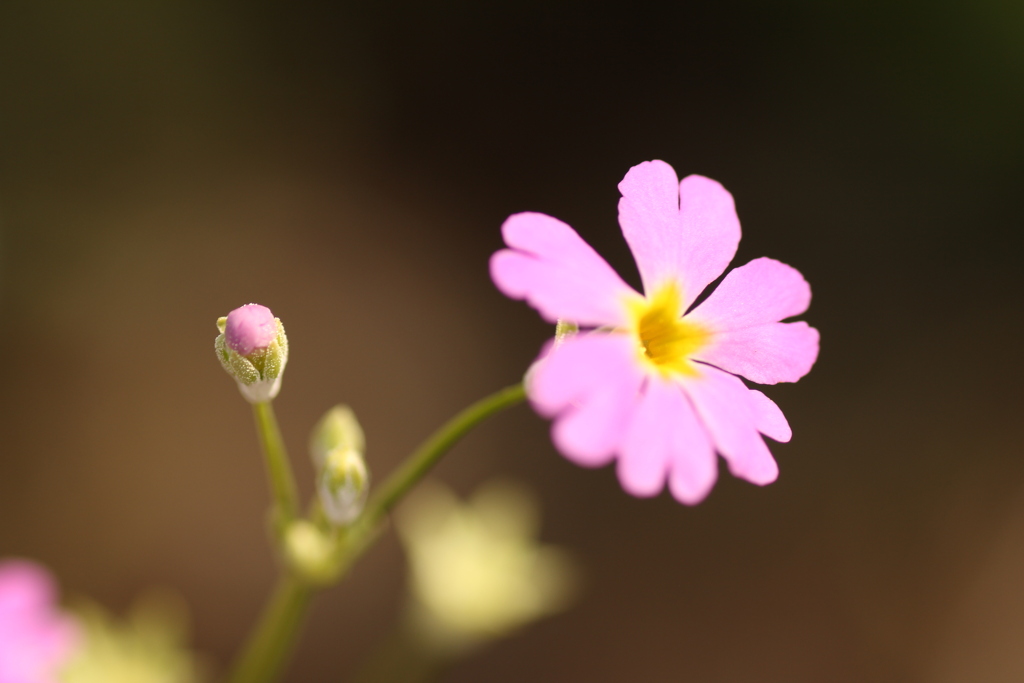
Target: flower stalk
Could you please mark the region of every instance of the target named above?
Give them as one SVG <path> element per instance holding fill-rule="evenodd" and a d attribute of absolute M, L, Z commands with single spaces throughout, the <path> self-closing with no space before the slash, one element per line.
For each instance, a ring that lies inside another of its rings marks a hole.
<path fill-rule="evenodd" d="M 524 385 L 518 382 L 472 404 L 453 417 L 417 448 L 403 464 L 384 483 L 372 497 L 360 521 L 362 526 L 374 527 L 439 460 L 449 449 L 471 430 L 488 417 L 523 401 L 526 397 Z"/>
<path fill-rule="evenodd" d="M 421 444 L 373 495 L 361 516 L 347 529 L 339 531 L 330 580 L 314 582 L 291 569 L 283 576 L 234 668 L 228 683 L 269 683 L 276 680 L 286 664 L 305 618 L 313 593 L 318 586 L 333 583 L 343 578 L 355 561 L 379 538 L 384 518 L 460 439 L 489 417 L 522 402 L 526 396 L 523 384 L 518 383 L 475 402 L 450 419 Z M 269 402 L 254 404 L 254 414 L 266 458 L 271 487 L 274 493 L 277 529 L 283 531 L 297 516 L 297 493 L 286 451 Z"/>
<path fill-rule="evenodd" d="M 228 683 L 270 683 L 278 678 L 287 662 L 301 629 L 313 594 L 313 587 L 290 575 L 281 578 L 245 648 L 237 661 Z"/>
<path fill-rule="evenodd" d="M 298 493 L 288 454 L 279 429 L 271 402 L 267 401 L 252 404 L 258 433 L 264 454 L 269 482 L 274 498 L 274 509 L 273 518 L 275 531 L 278 535 L 298 515 Z"/>

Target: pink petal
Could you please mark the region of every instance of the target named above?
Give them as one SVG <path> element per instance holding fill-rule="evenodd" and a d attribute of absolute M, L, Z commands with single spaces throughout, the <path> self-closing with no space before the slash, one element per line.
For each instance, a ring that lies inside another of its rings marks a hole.
<path fill-rule="evenodd" d="M 773 401 L 758 390 L 748 389 L 754 412 L 756 429 L 760 432 L 776 441 L 784 443 L 790 441 L 792 435 L 792 431 L 783 413 Z"/>
<path fill-rule="evenodd" d="M 4 683 L 46 683 L 55 679 L 55 673 L 71 653 L 78 636 L 76 624 L 58 609 L 55 602 L 56 590 L 50 575 L 40 566 L 21 560 L 0 561 L 0 680 Z"/>
<path fill-rule="evenodd" d="M 698 351 L 693 358 L 704 361 L 729 372 L 740 375 L 754 382 L 762 384 L 774 384 L 780 382 L 795 382 L 808 373 L 817 359 L 819 348 L 819 332 L 804 322 L 790 323 L 773 323 L 714 334 L 708 346 Z"/>
<path fill-rule="evenodd" d="M 527 383 L 529 397 L 536 410 L 542 415 L 556 418 L 551 433 L 556 447 L 569 459 L 583 466 L 601 466 L 611 461 L 629 423 L 644 375 L 635 358 L 636 350 L 626 335 L 593 333 L 571 338 L 536 363 Z"/>
<path fill-rule="evenodd" d="M 689 505 L 694 505 L 702 501 L 710 491 L 716 481 L 718 473 L 718 461 L 713 444 L 707 430 L 698 417 L 691 402 L 683 395 L 683 401 L 677 414 L 674 432 L 674 442 L 673 461 L 669 479 L 669 487 L 672 494 L 679 502 Z"/>
<path fill-rule="evenodd" d="M 692 303 L 705 287 L 722 273 L 734 256 L 740 239 L 741 231 L 732 196 L 716 181 L 693 174 L 678 182 L 673 168 L 663 161 L 655 160 L 633 166 L 620 183 L 619 222 L 637 263 L 646 292 L 650 294 L 664 281 L 671 279 L 678 281 L 683 287 L 684 309 Z"/>
<path fill-rule="evenodd" d="M 0 564 L 0 615 L 29 614 L 46 609 L 54 602 L 56 591 L 53 580 L 45 569 L 33 563 L 22 560 L 6 560 Z"/>
<path fill-rule="evenodd" d="M 228 347 L 243 356 L 247 356 L 257 349 L 265 349 L 276 339 L 278 332 L 277 322 L 269 308 L 261 305 L 252 303 L 235 309 L 228 313 L 225 330 L 225 342 Z"/>
<path fill-rule="evenodd" d="M 739 378 L 711 367 L 704 367 L 700 377 L 688 378 L 684 387 L 718 450 L 726 460 L 732 473 L 736 476 L 759 485 L 770 483 L 778 477 L 778 467 L 757 429 L 759 414 L 748 389 Z"/>
<path fill-rule="evenodd" d="M 731 271 L 705 301 L 687 315 L 688 319 L 706 324 L 718 331 L 730 331 L 779 321 L 805 312 L 810 304 L 811 294 L 809 285 L 796 269 L 773 259 L 761 257 Z"/>
<path fill-rule="evenodd" d="M 576 464 L 587 467 L 600 467 L 608 464 L 612 461 L 629 421 L 635 399 L 629 400 L 626 395 L 610 390 L 594 392 L 577 407 L 569 409 L 557 417 L 552 426 L 552 440 L 557 449 L 567 458 Z"/>
<path fill-rule="evenodd" d="M 678 411 L 678 401 L 673 401 L 673 393 L 681 397 L 680 390 L 656 377 L 650 377 L 644 393 L 637 404 L 621 445 L 617 466 L 618 477 L 624 490 L 634 496 L 647 497 L 658 495 L 664 486 L 672 455 L 672 425 Z"/>
<path fill-rule="evenodd" d="M 621 447 L 618 465 L 618 475 L 623 487 L 627 492 L 637 496 L 653 496 L 660 492 L 669 473 L 670 490 L 676 499 L 687 504 L 694 504 L 701 501 L 711 489 L 717 476 L 716 456 L 706 432 L 698 420 L 691 405 L 677 384 L 652 376 L 641 400 L 637 406 Z"/>
<path fill-rule="evenodd" d="M 624 325 L 627 321 L 623 300 L 640 296 L 623 281 L 607 263 L 567 224 L 544 214 L 527 212 L 509 216 L 502 228 L 505 241 L 510 248 L 495 253 L 491 258 L 490 267 L 492 279 L 501 292 L 513 299 L 524 299 L 551 323 L 562 317 L 583 326 Z"/>
<path fill-rule="evenodd" d="M 713 331 L 709 345 L 695 354 L 696 358 L 758 383 L 772 384 L 784 381 L 795 382 L 808 372 L 818 357 L 819 332 L 803 323 L 782 324 L 777 321 L 803 313 L 809 305 L 811 297 L 810 287 L 798 270 L 773 259 L 759 258 L 731 271 L 709 297 L 685 317 L 689 320 L 704 325 Z"/>

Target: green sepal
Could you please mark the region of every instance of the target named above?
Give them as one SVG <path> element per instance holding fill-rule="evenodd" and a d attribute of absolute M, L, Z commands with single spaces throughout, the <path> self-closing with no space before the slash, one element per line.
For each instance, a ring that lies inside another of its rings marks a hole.
<path fill-rule="evenodd" d="M 232 375 L 229 355 L 230 351 L 226 346 L 225 336 L 223 332 L 215 338 L 215 350 L 217 357 L 225 371 Z"/>
<path fill-rule="evenodd" d="M 249 385 L 259 380 L 260 376 L 259 372 L 249 360 L 233 351 L 226 346 L 225 335 L 222 333 L 215 338 L 215 350 L 217 357 L 225 371 L 241 383 Z"/>
<path fill-rule="evenodd" d="M 229 349 L 228 350 L 230 367 L 229 372 L 238 381 L 246 385 L 250 385 L 260 380 L 260 374 L 252 362 L 245 357 Z"/>

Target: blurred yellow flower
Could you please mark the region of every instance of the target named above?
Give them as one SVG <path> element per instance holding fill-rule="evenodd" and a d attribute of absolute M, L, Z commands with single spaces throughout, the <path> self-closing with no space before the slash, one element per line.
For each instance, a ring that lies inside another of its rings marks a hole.
<path fill-rule="evenodd" d="M 184 644 L 187 632 L 187 619 L 185 605 L 173 596 L 155 593 L 138 600 L 125 620 L 117 620 L 94 603 L 84 603 L 74 610 L 82 631 L 81 645 L 60 677 L 61 683 L 199 683 L 202 679 L 198 664 Z"/>
<path fill-rule="evenodd" d="M 397 517 L 397 527 L 410 561 L 410 588 L 414 601 L 411 615 L 414 631 L 424 645 L 452 655 L 482 642 L 502 637 L 532 621 L 565 608 L 575 593 L 576 566 L 562 549 L 536 543 L 539 515 L 535 500 L 525 488 L 508 482 L 491 482 L 483 485 L 465 505 L 448 490 L 437 484 L 426 484 L 404 504 Z"/>

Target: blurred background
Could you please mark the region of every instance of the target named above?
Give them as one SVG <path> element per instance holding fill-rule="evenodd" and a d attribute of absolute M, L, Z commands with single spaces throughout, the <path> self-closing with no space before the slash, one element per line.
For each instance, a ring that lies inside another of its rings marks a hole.
<path fill-rule="evenodd" d="M 368 464 L 379 481 L 435 426 L 473 399 L 518 379 L 551 331 L 528 306 L 503 298 L 488 281 L 487 256 L 501 246 L 499 225 L 512 211 L 540 210 L 569 222 L 633 284 L 640 282 L 616 222 L 617 183 L 632 164 L 654 158 L 715 178 L 734 194 L 745 233 L 736 264 L 765 254 L 800 268 L 816 297 L 806 319 L 823 333 L 819 364 L 800 384 L 768 388 L 795 428 L 792 443 L 772 445 L 782 470 L 778 482 L 762 490 L 726 475 L 700 507 L 628 497 L 609 468 L 592 472 L 572 466 L 553 451 L 546 424 L 523 407 L 498 417 L 456 447 L 436 474 L 464 495 L 495 473 L 535 487 L 544 512 L 543 541 L 570 547 L 587 572 L 578 606 L 491 647 L 450 672 L 450 681 L 994 682 L 1024 680 L 1024 427 L 1020 414 L 1024 207 L 1024 5 L 1015 2 L 742 0 L 615 6 L 557 0 L 331 3 L 15 0 L 0 4 L 0 554 L 34 557 L 58 573 L 65 596 L 90 595 L 117 611 L 152 585 L 173 588 L 192 605 L 194 644 L 223 668 L 253 622 L 276 573 L 263 526 L 268 497 L 250 411 L 213 356 L 214 319 L 251 300 L 270 306 L 286 323 L 292 351 L 277 410 L 306 494 L 313 490 L 305 439 L 321 413 L 339 401 L 353 405 L 368 435 Z M 390 630 L 401 609 L 406 569 L 401 549 L 390 533 L 343 583 L 320 597 L 288 681 L 343 681 Z"/>

